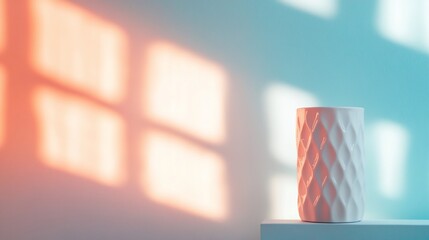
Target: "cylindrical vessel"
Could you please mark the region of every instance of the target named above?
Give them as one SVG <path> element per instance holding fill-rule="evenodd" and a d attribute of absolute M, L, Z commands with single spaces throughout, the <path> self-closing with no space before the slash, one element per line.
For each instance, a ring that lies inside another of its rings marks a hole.
<path fill-rule="evenodd" d="M 298 207 L 301 220 L 312 222 L 354 222 L 362 220 L 364 209 L 364 109 L 352 107 L 309 107 L 297 109 L 297 145 L 298 153 L 297 166 L 298 188 Z"/>

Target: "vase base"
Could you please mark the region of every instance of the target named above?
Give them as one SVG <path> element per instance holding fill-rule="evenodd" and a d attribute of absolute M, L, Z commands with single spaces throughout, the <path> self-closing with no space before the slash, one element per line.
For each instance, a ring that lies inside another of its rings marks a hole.
<path fill-rule="evenodd" d="M 359 220 L 342 221 L 319 221 L 309 220 L 305 220 L 301 219 L 302 222 L 315 223 L 328 223 L 326 224 L 333 223 L 355 223 L 363 221 L 361 219 Z"/>

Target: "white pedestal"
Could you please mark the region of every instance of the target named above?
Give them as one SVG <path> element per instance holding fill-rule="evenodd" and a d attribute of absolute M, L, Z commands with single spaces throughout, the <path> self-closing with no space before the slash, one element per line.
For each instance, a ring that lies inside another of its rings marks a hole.
<path fill-rule="evenodd" d="M 352 223 L 314 223 L 302 222 L 298 220 L 266 220 L 261 225 L 261 240 L 286 240 L 288 239 L 305 240 L 309 239 L 314 240 L 380 240 L 384 239 L 389 240 L 429 240 L 429 220 L 364 220 L 360 222 Z"/>

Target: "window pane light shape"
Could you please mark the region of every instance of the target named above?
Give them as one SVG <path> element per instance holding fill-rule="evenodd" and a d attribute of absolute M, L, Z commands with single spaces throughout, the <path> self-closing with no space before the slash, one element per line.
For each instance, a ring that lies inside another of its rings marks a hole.
<path fill-rule="evenodd" d="M 216 221 L 220 221 L 225 220 L 228 214 L 227 197 L 227 191 L 225 179 L 225 166 L 222 158 L 214 153 L 198 147 L 198 146 L 169 134 L 164 133 L 157 131 L 150 131 L 143 136 L 142 143 L 142 158 L 143 164 L 141 177 L 142 189 L 151 200 L 191 214 Z"/>
<path fill-rule="evenodd" d="M 376 151 L 376 157 L 378 164 L 379 187 L 380 191 L 385 197 L 393 199 L 401 197 L 404 190 L 406 165 L 406 159 L 408 154 L 409 140 L 409 133 L 403 126 L 395 122 L 382 120 L 376 123 L 372 129 L 375 142 L 374 146 Z"/>
<path fill-rule="evenodd" d="M 273 174 L 270 179 L 269 194 L 270 198 L 270 206 L 269 219 L 299 219 L 299 216 L 297 202 L 298 197 L 297 190 L 297 180 L 296 175 L 280 174 Z"/>
<path fill-rule="evenodd" d="M 60 170 L 82 177 L 90 179 L 105 185 L 114 186 L 120 185 L 124 180 L 125 175 L 124 170 L 124 128 L 122 120 L 116 113 L 70 95 L 60 93 L 52 89 L 44 87 L 40 87 L 35 90 L 33 102 L 39 131 L 38 149 L 39 155 L 43 163 L 50 167 Z"/>
<path fill-rule="evenodd" d="M 275 160 L 289 169 L 289 171 L 285 173 L 278 172 L 271 174 L 269 181 L 269 212 L 268 214 L 270 218 L 282 218 L 295 219 L 299 218 L 297 204 L 298 195 L 297 197 L 296 163 L 297 159 L 296 140 L 296 111 L 297 107 L 314 106 L 318 105 L 318 100 L 310 93 L 301 89 L 285 84 L 279 83 L 275 83 L 268 86 L 264 94 L 264 99 L 268 128 L 268 138 L 269 150 Z"/>
<path fill-rule="evenodd" d="M 145 82 L 144 87 L 143 112 L 153 121 L 211 143 L 221 143 L 225 137 L 225 115 L 226 93 L 226 75 L 221 67 L 179 47 L 165 42 L 158 42 L 149 47 L 147 58 L 147 67 L 144 74 L 144 78 Z"/>
<path fill-rule="evenodd" d="M 411 48 L 429 53 L 429 16 L 427 13 L 429 10 L 429 2 L 424 0 L 381 0 L 378 2 L 376 23 L 378 30 L 382 36 L 391 41 Z"/>
<path fill-rule="evenodd" d="M 121 101 L 124 95 L 127 73 L 126 69 L 127 65 L 126 56 L 127 41 L 125 33 L 117 26 L 104 20 L 69 2 L 60 0 L 31 0 L 31 6 L 33 35 L 31 53 L 32 64 L 36 71 L 56 82 L 83 92 L 106 102 L 115 103 Z"/>
<path fill-rule="evenodd" d="M 267 87 L 264 96 L 264 98 L 267 117 L 269 138 L 269 149 L 274 158 L 280 162 L 295 169 L 297 160 L 296 141 L 296 111 L 297 107 L 315 106 L 319 103 L 314 95 L 304 90 L 285 84 L 275 83 Z"/>
<path fill-rule="evenodd" d="M 330 19 L 335 17 L 337 13 L 338 4 L 338 0 L 278 0 L 282 3 L 286 5 L 315 16 L 327 19 Z"/>

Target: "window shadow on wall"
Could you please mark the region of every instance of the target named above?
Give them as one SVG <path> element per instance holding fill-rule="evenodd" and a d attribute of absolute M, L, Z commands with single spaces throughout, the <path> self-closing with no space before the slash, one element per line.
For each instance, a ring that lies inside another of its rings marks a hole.
<path fill-rule="evenodd" d="M 282 160 L 271 148 L 272 121 L 266 100 L 268 90 L 275 84 L 301 90 L 315 96 L 321 105 L 356 105 L 365 107 L 368 126 L 387 118 L 407 128 L 410 140 L 401 197 L 391 201 L 381 194 L 377 184 L 368 184 L 368 212 L 375 216 L 419 218 L 427 216 L 429 211 L 423 203 L 429 198 L 428 193 L 414 186 L 427 182 L 426 120 L 427 110 L 409 107 L 427 103 L 427 55 L 384 39 L 375 28 L 376 4 L 369 1 L 356 5 L 350 2 L 338 2 L 335 17 L 322 19 L 278 2 L 218 3 L 143 1 L 59 1 L 43 0 L 7 2 L 3 0 L 5 13 L 0 21 L 0 112 L 0 189 L 2 200 L 0 211 L 0 236 L 7 239 L 98 239 L 168 239 L 211 238 L 220 239 L 258 239 L 259 223 L 268 216 L 288 216 L 293 203 L 285 186 L 287 208 L 272 199 L 270 189 L 281 191 L 282 179 L 293 183 L 293 167 L 280 164 Z M 367 179 L 370 183 L 378 179 L 377 153 L 369 146 Z M 286 119 L 293 120 L 294 94 L 286 91 Z M 291 148 L 286 154 L 287 161 L 294 161 Z"/>

